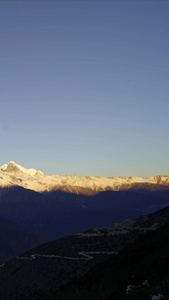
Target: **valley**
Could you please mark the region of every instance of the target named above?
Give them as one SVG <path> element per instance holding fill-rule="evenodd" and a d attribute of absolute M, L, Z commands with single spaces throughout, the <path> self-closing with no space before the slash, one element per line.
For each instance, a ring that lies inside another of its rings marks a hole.
<path fill-rule="evenodd" d="M 169 187 L 168 182 L 169 176 L 157 176 L 150 179 L 128 178 L 80 178 L 76 176 L 63 176 L 55 175 L 51 177 L 33 169 L 28 170 L 12 162 L 1 167 L 0 208 L 0 237 L 1 241 L 0 262 L 0 297 L 4 300 L 38 300 L 53 297 L 61 290 L 55 291 L 62 286 L 68 283 L 72 280 L 83 276 L 95 266 L 106 261 L 112 257 L 118 257 L 118 253 L 134 242 L 140 235 L 145 235 L 150 231 L 155 232 L 162 226 L 169 223 Z"/>

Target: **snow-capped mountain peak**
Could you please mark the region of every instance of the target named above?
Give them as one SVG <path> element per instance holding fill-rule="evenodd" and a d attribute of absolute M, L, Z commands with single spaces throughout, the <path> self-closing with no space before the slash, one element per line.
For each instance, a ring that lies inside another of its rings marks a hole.
<path fill-rule="evenodd" d="M 169 189 L 169 176 L 161 176 L 161 175 L 148 178 L 130 177 L 111 177 L 107 178 L 86 176 L 87 177 L 83 177 L 72 175 L 68 175 L 62 176 L 58 175 L 48 176 L 42 172 L 32 168 L 27 169 L 17 164 L 13 161 L 8 164 L 3 165 L 0 169 L 0 187 L 19 186 L 39 192 L 59 190 L 72 193 L 89 195 L 96 194 L 103 191 L 117 191 L 135 189 L 157 190 L 164 189 Z"/>
<path fill-rule="evenodd" d="M 31 175 L 35 175 L 37 172 L 37 170 L 32 168 L 31 169 L 27 169 L 17 164 L 13 161 L 9 162 L 9 164 L 6 164 L 1 167 L 1 170 L 5 172 L 12 173 L 17 174 L 15 173 L 21 172 Z"/>

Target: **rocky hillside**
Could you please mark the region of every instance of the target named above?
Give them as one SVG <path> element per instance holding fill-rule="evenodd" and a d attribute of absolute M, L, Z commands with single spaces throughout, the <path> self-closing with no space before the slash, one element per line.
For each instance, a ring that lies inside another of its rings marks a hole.
<path fill-rule="evenodd" d="M 84 300 L 88 299 L 107 300 L 128 300 L 132 299 L 137 300 L 165 300 L 169 299 L 169 224 L 168 224 L 152 232 L 141 236 L 136 239 L 133 244 L 131 244 L 124 248 L 117 256 L 113 256 L 103 263 L 99 264 L 94 267 L 82 278 L 76 279 L 72 281 L 66 286 L 61 288 L 57 292 L 51 291 L 45 299 L 48 300 Z"/>
<path fill-rule="evenodd" d="M 50 290 L 55 290 L 62 285 L 67 283 L 72 279 L 84 275 L 93 266 L 99 263 L 106 261 L 110 256 L 115 255 L 128 244 L 133 242 L 140 234 L 145 234 L 150 231 L 154 231 L 160 226 L 169 222 L 169 207 L 145 217 L 140 217 L 131 221 L 127 220 L 121 224 L 116 224 L 115 226 L 101 229 L 93 229 L 89 231 L 66 237 L 53 242 L 47 243 L 24 254 L 2 265 L 0 269 L 0 297 L 4 300 L 23 300 L 27 299 L 32 300 L 42 300 Z M 129 275 L 129 271 L 117 263 L 116 272 L 110 277 L 112 284 L 114 276 L 119 280 L 121 272 Z M 128 285 L 136 284 L 132 279 L 133 274 L 132 271 L 128 280 L 125 280 L 123 286 L 123 295 Z M 139 250 L 140 244 L 136 253 L 129 256 L 136 263 L 140 262 L 137 252 L 139 251 L 141 257 L 143 249 Z M 154 240 L 149 243 L 150 251 L 149 256 L 151 256 L 151 252 L 155 245 Z M 147 273 L 145 272 L 138 283 L 141 284 L 143 280 L 147 280 Z M 162 243 L 156 239 L 156 245 L 160 245 L 158 249 L 161 251 Z M 115 259 L 114 258 L 110 269 L 114 269 Z M 163 235 L 163 247 L 168 238 L 164 239 Z M 130 259 L 126 263 L 130 269 Z M 98 275 L 101 276 L 100 269 L 97 269 Z M 126 252 L 128 256 L 130 251 Z M 84 298 L 88 300 L 93 298 Z M 145 248 L 147 253 L 147 248 Z"/>

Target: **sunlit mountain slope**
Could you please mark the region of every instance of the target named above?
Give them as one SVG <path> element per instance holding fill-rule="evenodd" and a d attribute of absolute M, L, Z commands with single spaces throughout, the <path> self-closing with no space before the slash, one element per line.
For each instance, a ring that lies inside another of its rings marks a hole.
<path fill-rule="evenodd" d="M 111 190 L 116 191 L 134 189 L 154 190 L 169 189 L 169 176 L 157 176 L 148 178 L 130 177 L 113 177 L 109 178 L 95 177 L 82 177 L 74 175 L 68 175 L 62 176 L 58 175 L 48 176 L 43 173 L 32 168 L 31 169 L 27 169 L 13 162 L 8 163 L 0 167 L 0 187 L 9 187 L 17 185 L 25 188 L 40 192 L 58 190 L 79 194 L 90 195 L 98 193 L 98 192 Z"/>

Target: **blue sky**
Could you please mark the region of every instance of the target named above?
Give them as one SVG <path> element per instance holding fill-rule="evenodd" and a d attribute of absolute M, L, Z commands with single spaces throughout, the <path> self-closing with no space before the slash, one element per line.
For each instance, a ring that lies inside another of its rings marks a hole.
<path fill-rule="evenodd" d="M 47 174 L 74 174 L 82 176 L 134 176 L 147 177 L 159 174 L 169 175 L 169 38 L 169 1 L 104 1 L 48 1 L 0 1 L 0 100 L 1 105 L 0 134 L 0 165 L 13 161 L 28 168 L 33 167 L 41 170 Z"/>

